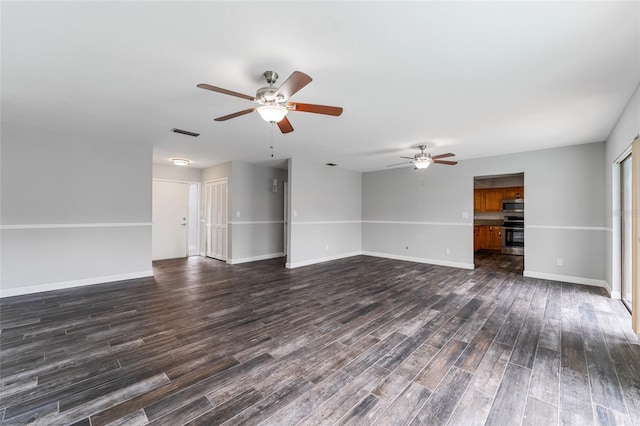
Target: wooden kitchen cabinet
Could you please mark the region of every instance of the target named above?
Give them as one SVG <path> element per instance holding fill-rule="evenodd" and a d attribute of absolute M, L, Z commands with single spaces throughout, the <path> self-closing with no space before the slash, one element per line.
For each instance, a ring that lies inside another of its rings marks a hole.
<path fill-rule="evenodd" d="M 501 189 L 492 189 L 486 191 L 485 196 L 485 212 L 502 212 L 502 201 L 504 197 L 504 191 Z"/>
<path fill-rule="evenodd" d="M 524 198 L 524 187 L 513 187 L 509 188 L 504 188 L 504 199 L 519 199 Z"/>
<path fill-rule="evenodd" d="M 474 251 L 482 250 L 501 251 L 501 226 L 488 226 L 474 226 Z"/>
<path fill-rule="evenodd" d="M 479 212 L 502 212 L 502 201 L 505 199 L 515 199 L 524 198 L 524 187 L 510 187 L 506 188 L 476 189 L 474 191 L 474 211 Z"/>
<path fill-rule="evenodd" d="M 502 211 L 502 201 L 504 197 L 504 192 L 502 188 L 496 188 L 494 189 L 478 189 L 474 190 L 474 210 L 478 212 L 498 212 Z"/>
<path fill-rule="evenodd" d="M 500 251 L 501 249 L 501 227 L 493 226 L 491 227 L 490 228 L 490 245 L 489 250 L 496 251 Z"/>
<path fill-rule="evenodd" d="M 483 190 L 474 190 L 474 211 L 479 212 L 484 212 L 485 210 L 484 198 L 484 194 Z"/>

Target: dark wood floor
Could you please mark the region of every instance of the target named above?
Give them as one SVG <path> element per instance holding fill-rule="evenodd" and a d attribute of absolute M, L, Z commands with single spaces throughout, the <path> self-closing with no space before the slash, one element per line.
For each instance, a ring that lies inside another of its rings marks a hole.
<path fill-rule="evenodd" d="M 469 425 L 640 424 L 640 346 L 629 325 L 629 316 L 619 301 L 611 300 L 598 288 L 521 277 L 521 257 L 481 254 L 473 271 L 362 256 L 291 270 L 283 269 L 281 259 L 233 266 L 203 258 L 156 262 L 154 278 L 1 299 L 1 413 L 3 424 L 153 425 L 214 424 L 364 424 Z"/>

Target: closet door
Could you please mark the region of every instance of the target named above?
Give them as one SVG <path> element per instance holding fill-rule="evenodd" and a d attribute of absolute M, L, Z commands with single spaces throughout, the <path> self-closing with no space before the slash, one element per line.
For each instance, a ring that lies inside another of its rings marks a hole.
<path fill-rule="evenodd" d="M 206 256 L 225 261 L 227 260 L 228 232 L 228 183 L 227 178 L 210 182 L 207 182 L 205 187 L 207 227 Z"/>

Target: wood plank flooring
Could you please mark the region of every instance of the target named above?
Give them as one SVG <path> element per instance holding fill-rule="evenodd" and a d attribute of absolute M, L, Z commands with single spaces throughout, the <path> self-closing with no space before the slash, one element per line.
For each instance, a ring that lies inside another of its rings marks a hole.
<path fill-rule="evenodd" d="M 250 424 L 281 425 L 469 425 L 640 424 L 640 346 L 630 327 L 630 317 L 618 300 L 611 300 L 598 288 L 521 277 L 522 257 L 479 253 L 474 271 L 361 256 L 290 270 L 283 268 L 281 259 L 232 266 L 202 257 L 154 263 L 155 277 L 10 298 L 0 300 L 1 350 L 0 416 L 2 424 L 83 425 L 227 425 Z"/>

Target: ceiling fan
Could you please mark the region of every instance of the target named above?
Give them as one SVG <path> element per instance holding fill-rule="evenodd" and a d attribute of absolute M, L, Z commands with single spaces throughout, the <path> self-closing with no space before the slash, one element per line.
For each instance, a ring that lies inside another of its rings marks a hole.
<path fill-rule="evenodd" d="M 411 157 L 399 157 L 402 158 L 413 160 L 412 161 L 400 163 L 389 165 L 387 167 L 397 166 L 403 164 L 414 164 L 414 170 L 425 169 L 431 165 L 432 163 L 450 165 L 455 165 L 458 163 L 455 161 L 442 160 L 440 159 L 455 156 L 455 154 L 451 153 L 447 153 L 434 156 L 424 152 L 426 145 L 422 145 L 418 146 L 421 152 Z"/>
<path fill-rule="evenodd" d="M 289 98 L 311 82 L 312 78 L 306 74 L 295 70 L 279 88 L 273 87 L 278 78 L 278 74 L 273 71 L 265 71 L 263 75 L 269 85 L 258 89 L 255 97 L 232 91 L 207 84 L 198 84 L 196 87 L 245 99 L 260 104 L 254 107 L 213 119 L 217 121 L 224 121 L 257 111 L 265 121 L 277 124 L 282 133 L 288 133 L 294 130 L 286 115 L 290 111 L 296 111 L 338 116 L 343 112 L 343 108 L 338 107 L 292 102 L 288 102 Z"/>

